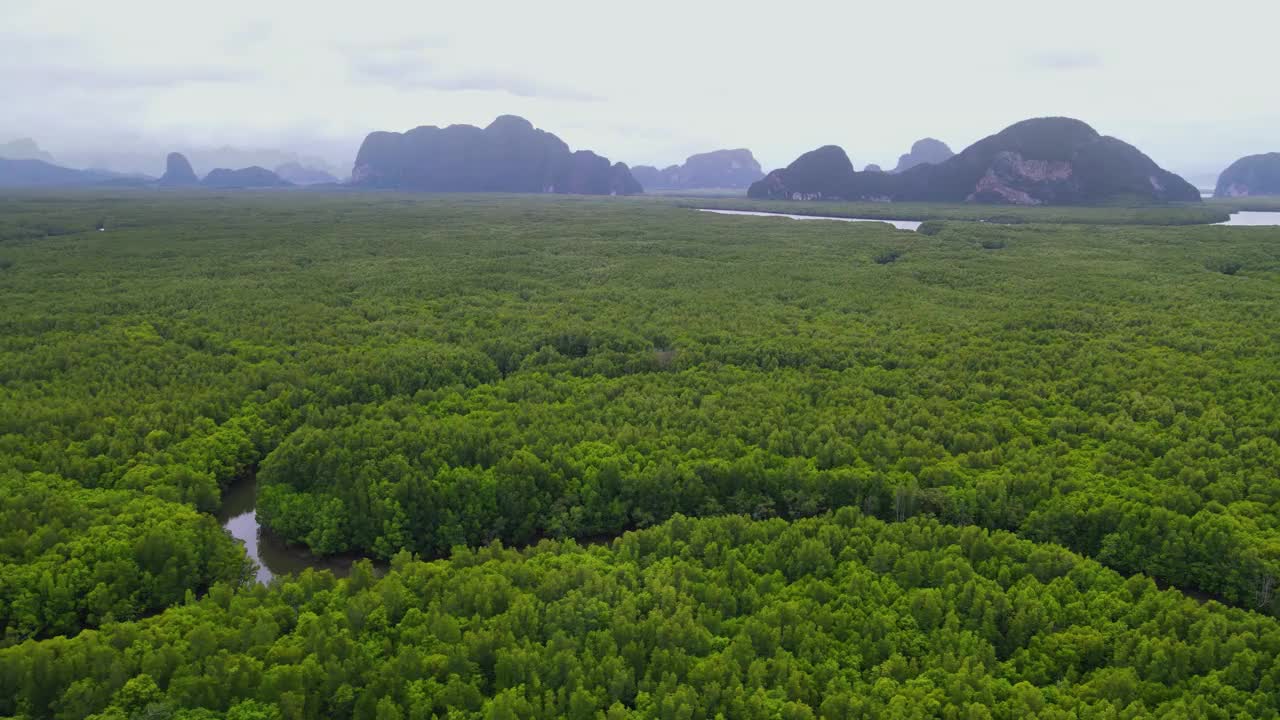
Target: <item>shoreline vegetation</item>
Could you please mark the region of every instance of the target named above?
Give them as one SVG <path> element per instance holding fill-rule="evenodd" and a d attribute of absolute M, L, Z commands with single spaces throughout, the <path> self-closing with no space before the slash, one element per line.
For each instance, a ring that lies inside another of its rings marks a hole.
<path fill-rule="evenodd" d="M 1277 685 L 1280 478 L 1280 349 L 1279 229 L 1183 224 L 1234 207 L 1038 208 L 377 193 L 152 193 L 91 191 L 0 195 L 0 511 L 0 716 L 208 718 L 291 717 L 412 717 L 416 707 L 480 717 L 621 717 L 683 712 L 798 717 L 881 717 L 909 696 L 930 714 L 984 708 L 994 717 L 1115 712 L 1269 717 Z M 383 578 L 361 561 L 346 580 L 311 571 L 255 587 L 239 547 L 213 520 L 229 482 L 256 467 L 259 519 L 283 538 L 323 554 L 360 552 L 392 563 Z M 875 223 L 753 223 L 688 210 L 704 207 L 930 220 L 930 233 L 901 233 Z M 1219 599 L 1201 603 L 1158 589 L 1152 580 Z M 567 538 L 615 538 L 585 548 Z"/>
<path fill-rule="evenodd" d="M 1226 209 L 1230 212 L 1248 211 L 1267 212 L 1273 212 L 1280 211 L 1280 196 L 1255 196 L 1253 197 L 1227 198 L 1218 198 L 1206 199 L 1205 204 L 1209 207 Z"/>

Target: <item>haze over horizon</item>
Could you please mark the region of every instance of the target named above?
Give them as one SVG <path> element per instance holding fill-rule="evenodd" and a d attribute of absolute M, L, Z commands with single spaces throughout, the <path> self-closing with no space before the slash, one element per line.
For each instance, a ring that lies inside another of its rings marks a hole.
<path fill-rule="evenodd" d="M 764 4 L 655 2 L 623 8 L 573 0 L 539 5 L 505 2 L 476 6 L 429 7 L 405 2 L 373 2 L 327 14 L 296 0 L 268 4 L 231 0 L 212 7 L 132 0 L 100 5 L 68 1 L 0 0 L 7 23 L 0 31 L 0 86 L 10 109 L 0 120 L 0 142 L 31 136 L 60 162 L 109 154 L 149 158 L 157 170 L 171 149 L 222 147 L 276 149 L 322 159 L 345 175 L 364 136 L 372 130 L 402 131 L 420 125 L 487 124 L 499 114 L 519 114 L 571 144 L 637 166 L 679 163 L 689 154 L 720 148 L 749 147 L 767 171 L 823 144 L 841 144 L 858 167 L 873 162 L 889 168 L 919 137 L 936 136 L 956 150 L 1028 116 L 1068 115 L 1137 146 L 1162 165 L 1193 180 L 1216 173 L 1241 155 L 1280 150 L 1280 98 L 1266 90 L 1280 8 L 1273 2 L 1245 0 L 1206 21 L 1202 5 L 1185 2 L 1078 2 L 1051 22 L 1011 0 L 963 4 L 934 2 L 855 8 L 836 2 L 807 3 L 803 12 L 780 13 Z"/>

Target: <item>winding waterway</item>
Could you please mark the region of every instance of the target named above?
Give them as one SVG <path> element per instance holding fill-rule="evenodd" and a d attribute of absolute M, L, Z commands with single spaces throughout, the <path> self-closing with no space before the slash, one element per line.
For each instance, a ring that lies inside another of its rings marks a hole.
<path fill-rule="evenodd" d="M 257 479 L 251 475 L 234 482 L 223 496 L 221 509 L 217 516 L 220 523 L 233 537 L 245 546 L 246 554 L 257 564 L 257 582 L 267 584 L 276 576 L 299 573 L 308 568 L 331 571 L 341 577 L 349 574 L 352 563 L 360 557 L 356 555 L 320 557 L 312 554 L 304 547 L 290 545 L 269 530 L 260 526 L 256 517 Z"/>

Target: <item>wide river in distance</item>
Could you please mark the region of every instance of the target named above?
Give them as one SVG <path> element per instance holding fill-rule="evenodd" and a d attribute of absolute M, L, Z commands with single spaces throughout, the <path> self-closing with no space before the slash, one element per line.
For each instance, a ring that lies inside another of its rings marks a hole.
<path fill-rule="evenodd" d="M 1217 223 L 1217 225 L 1237 226 L 1280 226 L 1280 212 L 1268 211 L 1243 211 L 1232 213 L 1229 220 L 1221 223 Z"/>
<path fill-rule="evenodd" d="M 916 231 L 922 223 L 918 221 L 844 217 L 809 215 L 800 215 L 772 212 L 710 209 L 698 209 L 703 212 L 728 215 L 763 217 L 776 217 L 800 220 L 825 220 L 847 222 L 877 222 L 889 224 L 900 230 Z"/>
<path fill-rule="evenodd" d="M 801 215 L 772 212 L 712 209 L 704 208 L 699 211 L 717 214 L 762 217 L 776 217 L 800 220 L 826 220 L 848 222 L 881 222 L 893 225 L 896 229 L 916 231 L 922 223 L 918 221 L 896 220 L 809 215 Z M 1280 226 L 1280 212 L 1268 211 L 1241 211 L 1231 214 L 1228 221 L 1214 224 L 1225 226 Z"/>

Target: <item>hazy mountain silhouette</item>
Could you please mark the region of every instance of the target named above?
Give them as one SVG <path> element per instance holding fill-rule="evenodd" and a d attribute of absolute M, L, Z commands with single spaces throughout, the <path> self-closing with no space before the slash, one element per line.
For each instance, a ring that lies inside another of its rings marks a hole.
<path fill-rule="evenodd" d="M 1005 203 L 1025 205 L 1048 204 L 1084 204 L 1120 201 L 1199 201 L 1199 192 L 1182 178 L 1157 166 L 1151 159 L 1132 146 L 1117 139 L 1101 135 L 1082 121 L 1066 118 L 1040 118 L 1020 122 L 973 145 L 940 164 L 922 164 L 898 174 L 854 172 L 841 148 L 830 146 L 808 153 L 786 168 L 774 171 L 750 188 L 751 198 L 827 199 Z"/>
<path fill-rule="evenodd" d="M 304 186 L 309 185 L 332 183 L 338 183 L 339 179 L 332 174 L 322 169 L 302 165 L 295 162 L 288 162 L 275 168 L 275 172 L 280 178 L 296 185 Z"/>
<path fill-rule="evenodd" d="M 511 192 L 536 193 L 634 194 L 642 191 L 624 163 L 610 164 L 607 159 L 587 151 L 572 152 L 556 135 L 536 128 L 524 118 L 505 114 L 483 129 L 471 125 L 422 126 L 403 133 L 375 132 L 368 135 L 361 146 L 352 173 L 352 183 L 357 186 L 447 192 Z"/>
<path fill-rule="evenodd" d="M 165 172 L 159 181 L 160 185 L 169 187 L 192 186 L 199 184 L 199 180 L 186 157 L 182 153 L 172 152 L 167 155 Z"/>
<path fill-rule="evenodd" d="M 107 183 L 122 184 L 135 184 L 148 181 L 123 176 L 119 174 L 95 170 L 80 170 L 62 167 L 38 159 L 12 159 L 0 157 L 0 187 L 76 187 L 96 185 Z"/>
<path fill-rule="evenodd" d="M 247 168 L 235 169 L 218 168 L 213 170 L 202 179 L 201 185 L 208 188 L 227 189 L 269 188 L 293 186 L 290 182 L 281 179 L 276 173 L 258 166 L 252 166 Z"/>
<path fill-rule="evenodd" d="M 673 165 L 661 170 L 651 166 L 637 166 L 632 168 L 632 173 L 645 189 L 657 190 L 716 188 L 746 188 L 765 174 L 749 149 L 727 149 L 692 155 L 681 165 Z"/>
<path fill-rule="evenodd" d="M 0 145 L 0 158 L 15 160 L 22 160 L 26 159 L 39 160 L 51 164 L 55 163 L 54 157 L 47 152 L 43 151 L 32 138 L 21 138 Z"/>
<path fill-rule="evenodd" d="M 1239 197 L 1265 195 L 1272 196 L 1280 196 L 1280 153 L 1272 153 L 1244 156 L 1233 163 L 1221 173 L 1216 184 L 1215 197 Z"/>
<path fill-rule="evenodd" d="M 925 138 L 915 142 L 909 152 L 900 156 L 898 163 L 892 172 L 902 172 L 922 164 L 939 164 L 956 155 L 945 142 L 932 138 Z"/>

